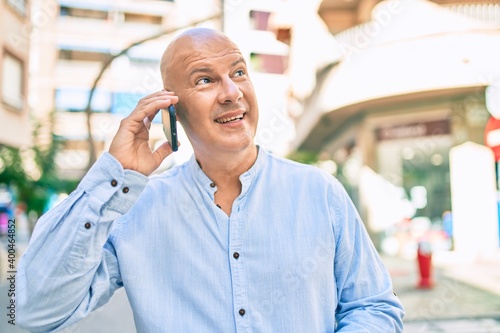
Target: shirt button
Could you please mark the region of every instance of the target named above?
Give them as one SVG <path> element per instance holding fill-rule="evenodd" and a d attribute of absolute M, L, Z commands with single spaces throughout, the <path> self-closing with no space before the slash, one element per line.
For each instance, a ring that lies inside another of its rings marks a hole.
<path fill-rule="evenodd" d="M 129 188 L 128 187 L 124 187 L 122 191 L 124 193 L 128 193 L 129 192 Z"/>
<path fill-rule="evenodd" d="M 234 252 L 233 254 L 233 258 L 236 259 L 238 259 L 240 255 L 239 254 L 238 252 Z"/>
<path fill-rule="evenodd" d="M 114 178 L 111 182 L 111 186 L 114 187 L 116 187 L 118 183 Z"/>
<path fill-rule="evenodd" d="M 210 182 L 210 187 L 213 188 L 216 186 L 214 182 L 212 182 L 211 184 Z"/>
<path fill-rule="evenodd" d="M 90 229 L 91 227 L 91 223 L 87 222 L 86 222 L 84 226 L 86 229 Z"/>
<path fill-rule="evenodd" d="M 240 316 L 244 316 L 246 312 L 244 309 L 240 309 L 239 312 Z"/>

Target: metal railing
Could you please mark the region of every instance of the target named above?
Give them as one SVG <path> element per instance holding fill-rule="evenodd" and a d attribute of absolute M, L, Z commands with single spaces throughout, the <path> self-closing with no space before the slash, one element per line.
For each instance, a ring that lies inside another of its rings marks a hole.
<path fill-rule="evenodd" d="M 490 27 L 500 27 L 500 4 L 454 4 L 452 5 L 443 5 L 441 6 L 454 13 L 468 17 L 478 21 Z M 335 34 L 335 38 L 341 45 L 345 45 L 351 47 L 356 47 L 359 45 L 371 44 L 373 41 L 373 35 L 376 35 L 378 30 L 382 28 L 380 23 L 374 20 L 360 24 Z"/>
<path fill-rule="evenodd" d="M 455 4 L 451 5 L 442 5 L 446 8 L 451 11 L 477 20 L 483 23 L 500 27 L 500 4 Z"/>

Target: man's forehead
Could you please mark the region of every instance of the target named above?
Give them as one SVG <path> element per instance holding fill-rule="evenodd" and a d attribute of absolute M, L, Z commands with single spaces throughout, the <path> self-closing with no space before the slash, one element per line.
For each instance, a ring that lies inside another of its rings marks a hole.
<path fill-rule="evenodd" d="M 214 34 L 189 35 L 181 36 L 172 43 L 169 50 L 171 53 L 182 54 L 214 56 L 219 56 L 229 52 L 239 52 L 239 48 L 228 38 L 224 35 L 213 33 Z"/>
<path fill-rule="evenodd" d="M 201 28 L 195 28 L 187 31 L 175 38 L 167 48 L 162 59 L 162 75 L 166 76 L 168 71 L 171 74 L 187 67 L 191 67 L 203 63 L 209 64 L 212 61 L 226 60 L 230 63 L 234 62 L 233 58 L 243 58 L 240 49 L 224 34 L 216 30 Z"/>
<path fill-rule="evenodd" d="M 189 67 L 198 66 L 209 66 L 213 64 L 221 64 L 227 66 L 233 66 L 240 62 L 246 63 L 240 51 L 238 50 L 227 50 L 229 51 L 209 53 L 203 52 L 193 52 L 187 55 L 183 61 L 184 65 Z"/>

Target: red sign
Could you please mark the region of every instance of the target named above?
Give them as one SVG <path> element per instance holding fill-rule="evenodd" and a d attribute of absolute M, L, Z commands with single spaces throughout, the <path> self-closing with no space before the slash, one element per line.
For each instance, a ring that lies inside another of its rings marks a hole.
<path fill-rule="evenodd" d="M 491 116 L 488 121 L 485 128 L 485 136 L 484 140 L 486 146 L 490 147 L 493 151 L 495 156 L 496 161 L 500 160 L 500 119 L 497 119 Z"/>

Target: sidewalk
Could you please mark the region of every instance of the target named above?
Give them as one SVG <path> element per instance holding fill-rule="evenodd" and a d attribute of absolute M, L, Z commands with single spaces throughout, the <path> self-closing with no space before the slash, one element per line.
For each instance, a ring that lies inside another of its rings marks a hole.
<path fill-rule="evenodd" d="M 462 257 L 458 254 L 453 252 L 440 252 L 435 255 L 434 262 L 435 266 L 442 270 L 444 275 L 451 278 L 455 278 L 463 282 L 484 290 L 495 294 L 500 297 L 500 248 L 497 253 L 487 258 L 480 259 L 466 258 Z"/>
<path fill-rule="evenodd" d="M 455 258 L 437 255 L 433 268 L 434 287 L 430 289 L 421 289 L 415 288 L 420 278 L 416 260 L 405 259 L 398 257 L 382 257 L 393 279 L 394 289 L 404 306 L 406 311 L 405 322 L 421 322 L 450 319 L 495 319 L 500 320 L 500 265 L 493 265 L 486 262 L 461 262 Z M 470 332 L 484 332 L 478 329 Z M 459 332 L 468 332 L 470 331 L 459 330 Z M 429 332 L 429 330 L 422 330 L 422 332 Z M 494 330 L 485 332 L 499 332 Z"/>

